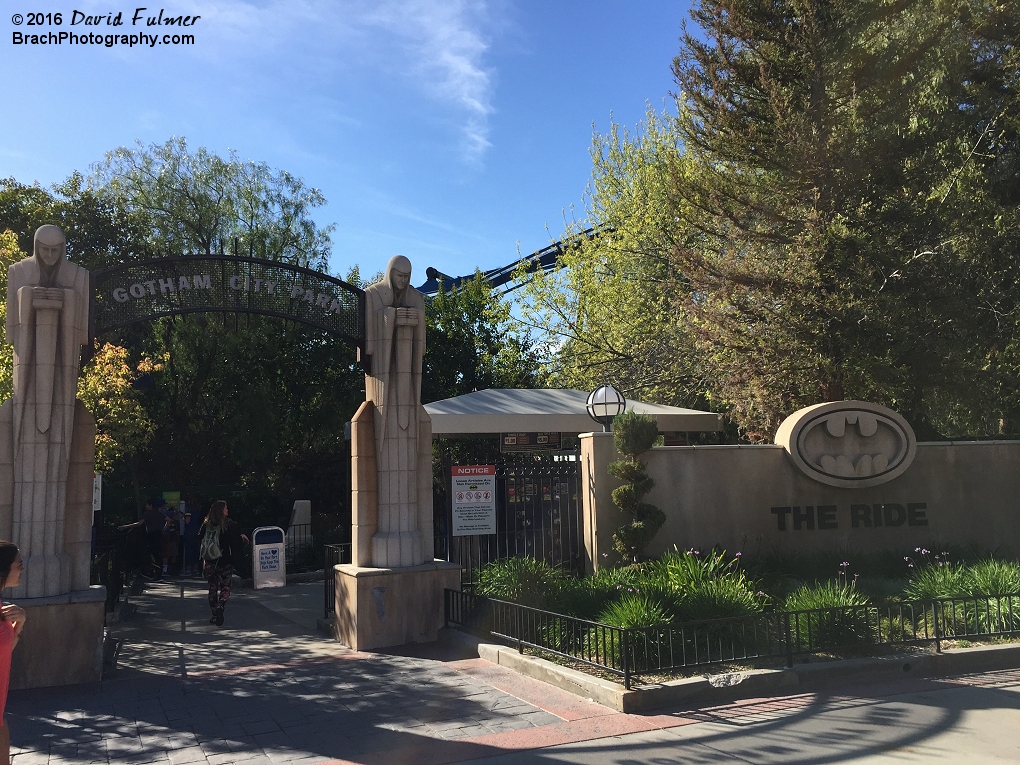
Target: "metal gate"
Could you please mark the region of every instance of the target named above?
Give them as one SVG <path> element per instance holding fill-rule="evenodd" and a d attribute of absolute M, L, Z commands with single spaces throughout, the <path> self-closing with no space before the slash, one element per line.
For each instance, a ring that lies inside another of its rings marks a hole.
<path fill-rule="evenodd" d="M 518 556 L 534 558 L 579 575 L 583 573 L 581 509 L 578 494 L 578 461 L 552 462 L 505 462 L 496 464 L 496 534 L 455 537 L 451 536 L 450 465 L 444 465 L 445 479 L 444 493 L 435 497 L 437 529 L 435 544 L 436 556 L 462 565 L 464 581 L 473 581 L 473 572 L 493 560 Z"/>

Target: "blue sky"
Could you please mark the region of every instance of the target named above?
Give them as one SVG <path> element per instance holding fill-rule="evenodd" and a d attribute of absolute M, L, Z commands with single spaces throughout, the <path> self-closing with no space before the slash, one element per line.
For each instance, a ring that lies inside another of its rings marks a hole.
<path fill-rule="evenodd" d="M 4 12 L 0 18 L 0 99 L 6 116 L 0 121 L 0 176 L 46 186 L 93 164 L 115 147 L 185 136 L 191 145 L 289 170 L 323 192 L 329 203 L 314 214 L 319 224 L 335 223 L 332 271 L 343 274 L 355 262 L 371 275 L 394 253 L 406 254 L 415 266 L 414 284 L 422 283 L 426 265 L 454 276 L 498 267 L 548 244 L 564 231 L 564 217 L 581 216 L 589 173 L 592 127 L 606 133 L 612 120 L 631 127 L 642 119 L 648 102 L 660 109 L 672 86 L 670 68 L 687 2 L 570 0 L 331 0 L 113 0 L 0 0 Z M 65 23 L 52 31 L 131 33 L 130 18 L 145 1 L 150 14 L 202 16 L 189 30 L 197 40 L 193 46 L 124 47 L 78 46 L 14 46 L 12 32 L 48 31 L 12 23 L 12 14 L 63 10 Z M 123 13 L 124 27 L 68 25 L 73 9 L 89 14 Z"/>

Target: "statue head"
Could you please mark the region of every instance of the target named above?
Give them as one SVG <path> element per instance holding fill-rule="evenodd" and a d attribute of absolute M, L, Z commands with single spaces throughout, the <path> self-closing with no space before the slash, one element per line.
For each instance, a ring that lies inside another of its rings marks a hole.
<path fill-rule="evenodd" d="M 40 269 L 41 285 L 46 287 L 55 286 L 56 274 L 60 265 L 66 257 L 66 238 L 60 227 L 50 224 L 41 226 L 36 232 L 34 239 L 34 255 Z"/>
<path fill-rule="evenodd" d="M 396 255 L 391 258 L 387 265 L 385 278 L 387 283 L 393 290 L 395 295 L 402 295 L 409 285 L 412 269 L 409 259 L 401 255 Z"/>

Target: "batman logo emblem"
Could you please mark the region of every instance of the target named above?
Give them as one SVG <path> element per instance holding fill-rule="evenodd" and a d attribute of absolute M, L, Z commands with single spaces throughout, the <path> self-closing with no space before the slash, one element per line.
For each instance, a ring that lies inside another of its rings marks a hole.
<path fill-rule="evenodd" d="M 847 488 L 874 486 L 893 479 L 904 472 L 912 462 L 916 452 L 916 442 L 912 429 L 900 415 L 880 405 L 858 401 L 842 401 L 821 404 L 799 410 L 786 419 L 777 431 L 775 442 L 784 447 L 795 464 L 809 477 L 824 484 Z"/>

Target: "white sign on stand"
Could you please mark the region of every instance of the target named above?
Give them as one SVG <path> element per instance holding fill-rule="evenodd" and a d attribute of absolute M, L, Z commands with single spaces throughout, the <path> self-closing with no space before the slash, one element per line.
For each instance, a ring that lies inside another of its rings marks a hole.
<path fill-rule="evenodd" d="M 496 533 L 496 508 L 495 465 L 490 465 L 452 466 L 452 536 L 461 536 Z"/>
<path fill-rule="evenodd" d="M 255 589 L 282 587 L 286 586 L 286 568 L 285 541 L 283 529 L 276 526 L 267 526 L 255 529 L 252 536 L 253 550 L 253 583 Z"/>
<path fill-rule="evenodd" d="M 101 511 L 102 501 L 102 474 L 96 473 L 94 475 L 93 492 L 93 515 Z"/>

